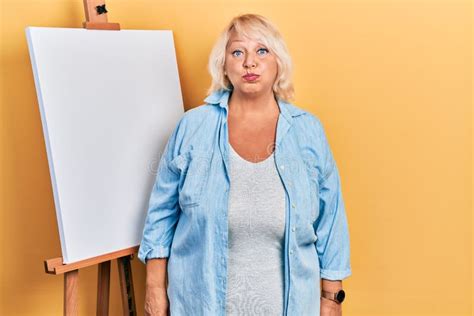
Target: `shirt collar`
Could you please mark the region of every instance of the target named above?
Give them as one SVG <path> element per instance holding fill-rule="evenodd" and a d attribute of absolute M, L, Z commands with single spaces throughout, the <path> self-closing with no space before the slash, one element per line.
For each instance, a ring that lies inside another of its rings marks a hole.
<path fill-rule="evenodd" d="M 228 103 L 230 95 L 231 90 L 220 89 L 220 90 L 215 91 L 209 95 L 204 99 L 204 103 L 205 102 L 212 105 L 217 105 L 228 110 Z M 303 110 L 284 101 L 278 98 L 277 102 L 279 106 L 281 114 L 283 115 L 288 122 L 290 122 L 292 118 L 301 114 L 305 113 Z"/>

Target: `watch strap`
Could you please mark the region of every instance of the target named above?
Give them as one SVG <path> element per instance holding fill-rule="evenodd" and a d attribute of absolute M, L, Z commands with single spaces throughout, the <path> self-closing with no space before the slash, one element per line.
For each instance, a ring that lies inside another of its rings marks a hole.
<path fill-rule="evenodd" d="M 337 291 L 336 293 L 323 290 L 321 292 L 321 296 L 328 299 L 335 301 L 336 303 L 340 303 L 337 299 Z"/>

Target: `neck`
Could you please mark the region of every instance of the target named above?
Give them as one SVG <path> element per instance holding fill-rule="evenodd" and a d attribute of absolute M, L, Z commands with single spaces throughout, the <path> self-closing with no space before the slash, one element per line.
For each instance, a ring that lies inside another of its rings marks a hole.
<path fill-rule="evenodd" d="M 253 117 L 261 115 L 267 115 L 276 111 L 279 112 L 279 107 L 275 98 L 273 91 L 271 90 L 258 94 L 244 94 L 237 90 L 233 90 L 230 95 L 228 104 L 229 106 L 229 110 L 235 115 L 253 116 Z"/>

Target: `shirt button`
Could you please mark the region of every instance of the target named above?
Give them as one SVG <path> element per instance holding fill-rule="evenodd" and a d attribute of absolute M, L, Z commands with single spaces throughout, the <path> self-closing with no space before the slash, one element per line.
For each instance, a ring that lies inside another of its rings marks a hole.
<path fill-rule="evenodd" d="M 296 228 L 295 227 L 294 225 L 292 228 L 293 233 L 294 232 Z"/>
<path fill-rule="evenodd" d="M 292 254 L 293 254 L 293 250 L 290 250 L 289 253 Z"/>
<path fill-rule="evenodd" d="M 284 165 L 281 165 L 280 168 L 282 170 L 284 170 Z"/>
<path fill-rule="evenodd" d="M 292 204 L 292 207 L 295 208 L 295 204 Z"/>

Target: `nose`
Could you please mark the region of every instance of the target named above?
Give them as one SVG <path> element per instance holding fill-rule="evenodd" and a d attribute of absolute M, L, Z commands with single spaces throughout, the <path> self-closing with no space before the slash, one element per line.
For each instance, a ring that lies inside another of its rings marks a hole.
<path fill-rule="evenodd" d="M 247 56 L 244 61 L 244 68 L 255 68 L 256 66 L 256 62 L 254 56 L 251 56 L 251 54 L 247 54 Z"/>

